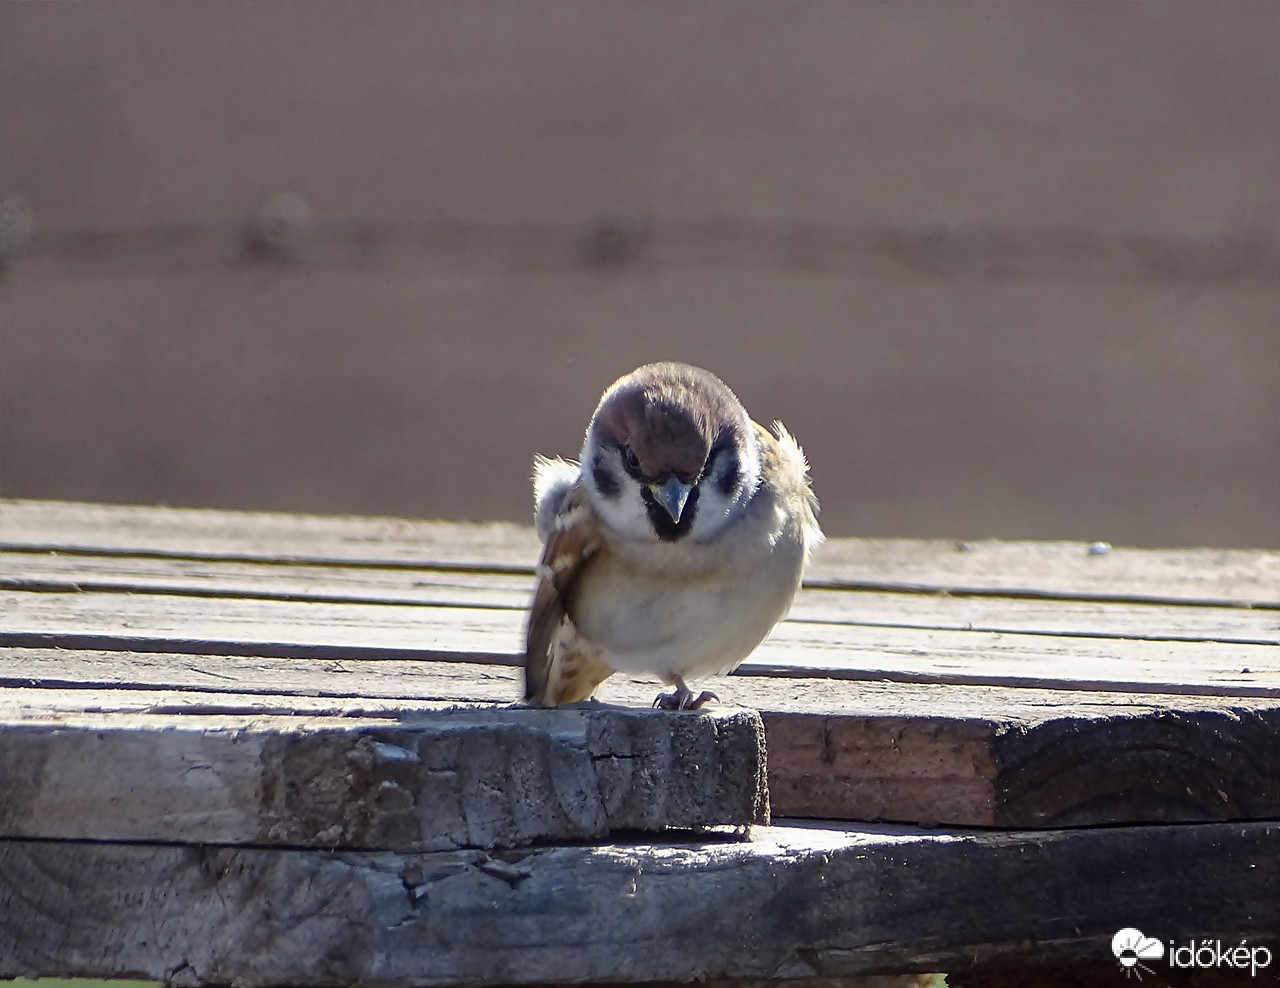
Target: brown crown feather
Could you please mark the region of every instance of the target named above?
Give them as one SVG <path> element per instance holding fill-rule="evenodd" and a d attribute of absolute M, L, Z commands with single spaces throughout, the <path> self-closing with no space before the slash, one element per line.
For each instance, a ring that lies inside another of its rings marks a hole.
<path fill-rule="evenodd" d="M 638 459 L 642 476 L 657 479 L 673 474 L 684 478 L 696 478 L 703 468 L 712 445 L 725 434 L 746 424 L 747 414 L 735 394 L 714 373 L 689 365 L 669 362 L 645 365 L 618 380 L 605 392 L 590 426 L 598 442 L 630 447 Z"/>

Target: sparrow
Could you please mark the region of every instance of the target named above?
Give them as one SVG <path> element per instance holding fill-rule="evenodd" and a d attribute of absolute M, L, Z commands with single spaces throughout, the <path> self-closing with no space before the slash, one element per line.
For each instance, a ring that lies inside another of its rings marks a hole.
<path fill-rule="evenodd" d="M 654 674 L 675 690 L 659 695 L 654 705 L 670 709 L 693 709 L 716 696 L 706 691 L 695 697 L 685 679 L 728 673 L 758 646 L 790 608 L 810 552 L 823 540 L 803 451 L 779 421 L 769 431 L 753 421 L 733 391 L 711 372 L 679 362 L 646 364 L 614 382 L 602 396 L 588 426 L 578 462 L 538 455 L 534 461 L 535 526 L 543 545 L 525 636 L 525 701 L 549 707 L 589 699 L 601 682 L 617 671 Z"/>

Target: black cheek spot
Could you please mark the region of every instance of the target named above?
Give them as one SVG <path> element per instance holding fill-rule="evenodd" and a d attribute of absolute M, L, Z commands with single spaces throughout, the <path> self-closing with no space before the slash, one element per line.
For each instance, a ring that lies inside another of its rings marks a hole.
<path fill-rule="evenodd" d="M 610 499 L 615 499 L 621 495 L 621 485 L 614 473 L 602 464 L 598 457 L 592 464 L 592 475 L 596 488 L 603 497 Z"/>
<path fill-rule="evenodd" d="M 740 485 L 742 475 L 738 457 L 735 452 L 731 452 L 728 456 L 722 475 L 716 480 L 716 487 L 727 497 L 732 497 L 737 491 Z"/>

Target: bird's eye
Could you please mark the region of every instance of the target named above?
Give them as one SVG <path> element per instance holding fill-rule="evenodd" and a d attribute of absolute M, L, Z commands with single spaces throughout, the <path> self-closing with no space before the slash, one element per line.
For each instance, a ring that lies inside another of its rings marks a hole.
<path fill-rule="evenodd" d="M 622 444 L 619 448 L 624 465 L 628 471 L 634 473 L 639 471 L 639 461 L 637 456 L 630 446 Z"/>

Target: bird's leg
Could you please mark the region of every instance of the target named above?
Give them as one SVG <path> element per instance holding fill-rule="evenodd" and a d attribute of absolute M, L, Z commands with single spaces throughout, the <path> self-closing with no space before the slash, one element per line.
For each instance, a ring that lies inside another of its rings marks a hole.
<path fill-rule="evenodd" d="M 696 696 L 679 675 L 672 674 L 668 677 L 675 689 L 668 693 L 660 693 L 655 699 L 653 706 L 659 709 L 668 710 L 694 710 L 699 709 L 709 701 L 719 701 L 718 696 L 711 691 L 703 691 Z"/>

